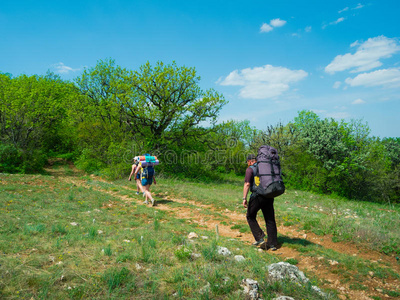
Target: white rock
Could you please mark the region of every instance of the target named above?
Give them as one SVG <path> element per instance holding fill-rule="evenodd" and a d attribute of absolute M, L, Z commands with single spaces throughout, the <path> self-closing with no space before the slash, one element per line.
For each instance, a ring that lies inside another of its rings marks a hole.
<path fill-rule="evenodd" d="M 331 264 L 329 265 L 335 266 L 333 265 L 337 265 L 340 263 L 338 262 L 333 260 L 329 260 L 327 261 Z"/>
<path fill-rule="evenodd" d="M 225 256 L 228 256 L 232 254 L 229 250 L 225 247 L 218 246 L 217 249 L 218 254 Z"/>
<path fill-rule="evenodd" d="M 243 279 L 240 285 L 242 286 L 244 290 L 243 292 L 246 296 L 246 299 L 256 300 L 259 299 L 259 295 L 258 291 L 259 289 L 258 282 L 252 279 L 246 278 L 248 279 Z"/>
<path fill-rule="evenodd" d="M 206 293 L 210 290 L 211 286 L 211 285 L 208 281 L 207 284 L 199 290 L 199 293 L 202 294 Z"/>
<path fill-rule="evenodd" d="M 71 222 L 73 223 L 69 223 L 73 226 L 77 226 L 79 224 L 75 222 Z"/>
<path fill-rule="evenodd" d="M 201 257 L 201 254 L 195 253 L 191 253 L 191 258 L 193 259 L 197 259 Z"/>
<path fill-rule="evenodd" d="M 275 263 L 268 266 L 268 268 L 269 278 L 273 281 L 280 281 L 286 279 L 286 278 L 294 282 L 305 283 L 306 283 L 310 280 L 304 275 L 304 273 L 297 268 L 297 267 L 286 262 L 278 262 L 280 263 Z"/>
<path fill-rule="evenodd" d="M 198 235 L 194 232 L 190 232 L 188 236 L 189 240 L 190 239 L 198 238 Z"/>
<path fill-rule="evenodd" d="M 234 258 L 237 262 L 240 262 L 245 260 L 245 257 L 241 255 L 235 255 Z"/>

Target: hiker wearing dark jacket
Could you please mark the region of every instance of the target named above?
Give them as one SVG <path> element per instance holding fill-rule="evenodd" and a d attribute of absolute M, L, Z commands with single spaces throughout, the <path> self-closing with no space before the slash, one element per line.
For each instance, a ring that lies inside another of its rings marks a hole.
<path fill-rule="evenodd" d="M 247 162 L 248 168 L 246 169 L 245 180 L 243 191 L 243 205 L 247 210 L 246 217 L 252 233 L 255 239 L 254 246 L 258 246 L 263 249 L 270 249 L 275 252 L 277 245 L 277 230 L 273 202 L 274 204 L 274 198 L 265 198 L 254 193 L 251 194 L 249 201 L 247 201 L 247 195 L 254 183 L 254 176 L 252 167 L 250 167 L 256 163 L 256 156 L 251 154 L 247 158 Z M 267 237 L 267 242 L 264 241 L 265 234 L 257 222 L 257 212 L 261 209 L 266 223 Z"/>

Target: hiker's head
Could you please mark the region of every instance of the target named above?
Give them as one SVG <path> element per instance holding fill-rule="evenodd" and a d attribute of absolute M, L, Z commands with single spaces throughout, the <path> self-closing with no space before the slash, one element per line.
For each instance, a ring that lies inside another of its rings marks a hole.
<path fill-rule="evenodd" d="M 254 164 L 255 162 L 256 164 L 256 156 L 254 154 L 250 154 L 247 156 L 247 160 L 246 161 L 248 166 L 250 166 Z"/>

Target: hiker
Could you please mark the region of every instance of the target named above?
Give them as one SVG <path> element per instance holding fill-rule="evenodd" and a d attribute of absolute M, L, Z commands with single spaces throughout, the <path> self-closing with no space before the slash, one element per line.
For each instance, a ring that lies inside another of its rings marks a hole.
<path fill-rule="evenodd" d="M 256 241 L 251 245 L 258 246 L 263 249 L 275 251 L 277 246 L 277 230 L 273 202 L 274 204 L 274 198 L 266 198 L 260 195 L 257 195 L 253 189 L 254 181 L 255 180 L 252 166 L 257 162 L 255 155 L 251 154 L 247 156 L 247 163 L 248 167 L 245 174 L 245 181 L 243 191 L 243 205 L 247 210 L 246 217 L 252 233 Z M 264 240 L 265 234 L 257 222 L 257 212 L 261 209 L 266 223 L 267 235 L 267 241 Z M 252 193 L 250 196 L 249 201 L 247 201 L 247 196 L 250 189 Z"/>
<path fill-rule="evenodd" d="M 154 168 L 152 164 L 148 166 L 142 167 L 142 165 L 145 162 L 139 161 L 139 164 L 135 171 L 135 179 L 140 169 L 141 171 L 141 185 L 143 189 L 142 190 L 145 196 L 145 199 L 144 204 L 149 204 L 148 200 L 150 200 L 153 207 L 154 205 L 155 207 L 155 201 L 152 196 L 150 190 L 150 188 L 154 180 L 154 184 L 156 184 Z"/>
<path fill-rule="evenodd" d="M 135 175 L 135 180 L 137 188 L 136 196 L 137 194 L 138 196 L 140 192 L 144 193 L 143 188 L 141 184 L 140 174 L 136 174 L 138 175 Z M 133 165 L 132 166 L 132 170 L 128 179 L 130 181 L 133 174 L 135 174 L 136 169 L 138 168 L 139 162 L 140 161 L 135 161 Z"/>

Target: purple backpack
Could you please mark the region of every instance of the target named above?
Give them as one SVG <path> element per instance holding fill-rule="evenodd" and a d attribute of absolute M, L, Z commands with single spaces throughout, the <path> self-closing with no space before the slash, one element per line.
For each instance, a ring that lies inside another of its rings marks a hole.
<path fill-rule="evenodd" d="M 254 183 L 251 189 L 252 192 L 265 198 L 273 198 L 283 194 L 285 191 L 285 187 L 282 179 L 281 172 L 279 157 L 278 153 L 276 149 L 268 145 L 263 145 L 258 149 L 257 162 L 252 166 L 254 178 Z"/>

